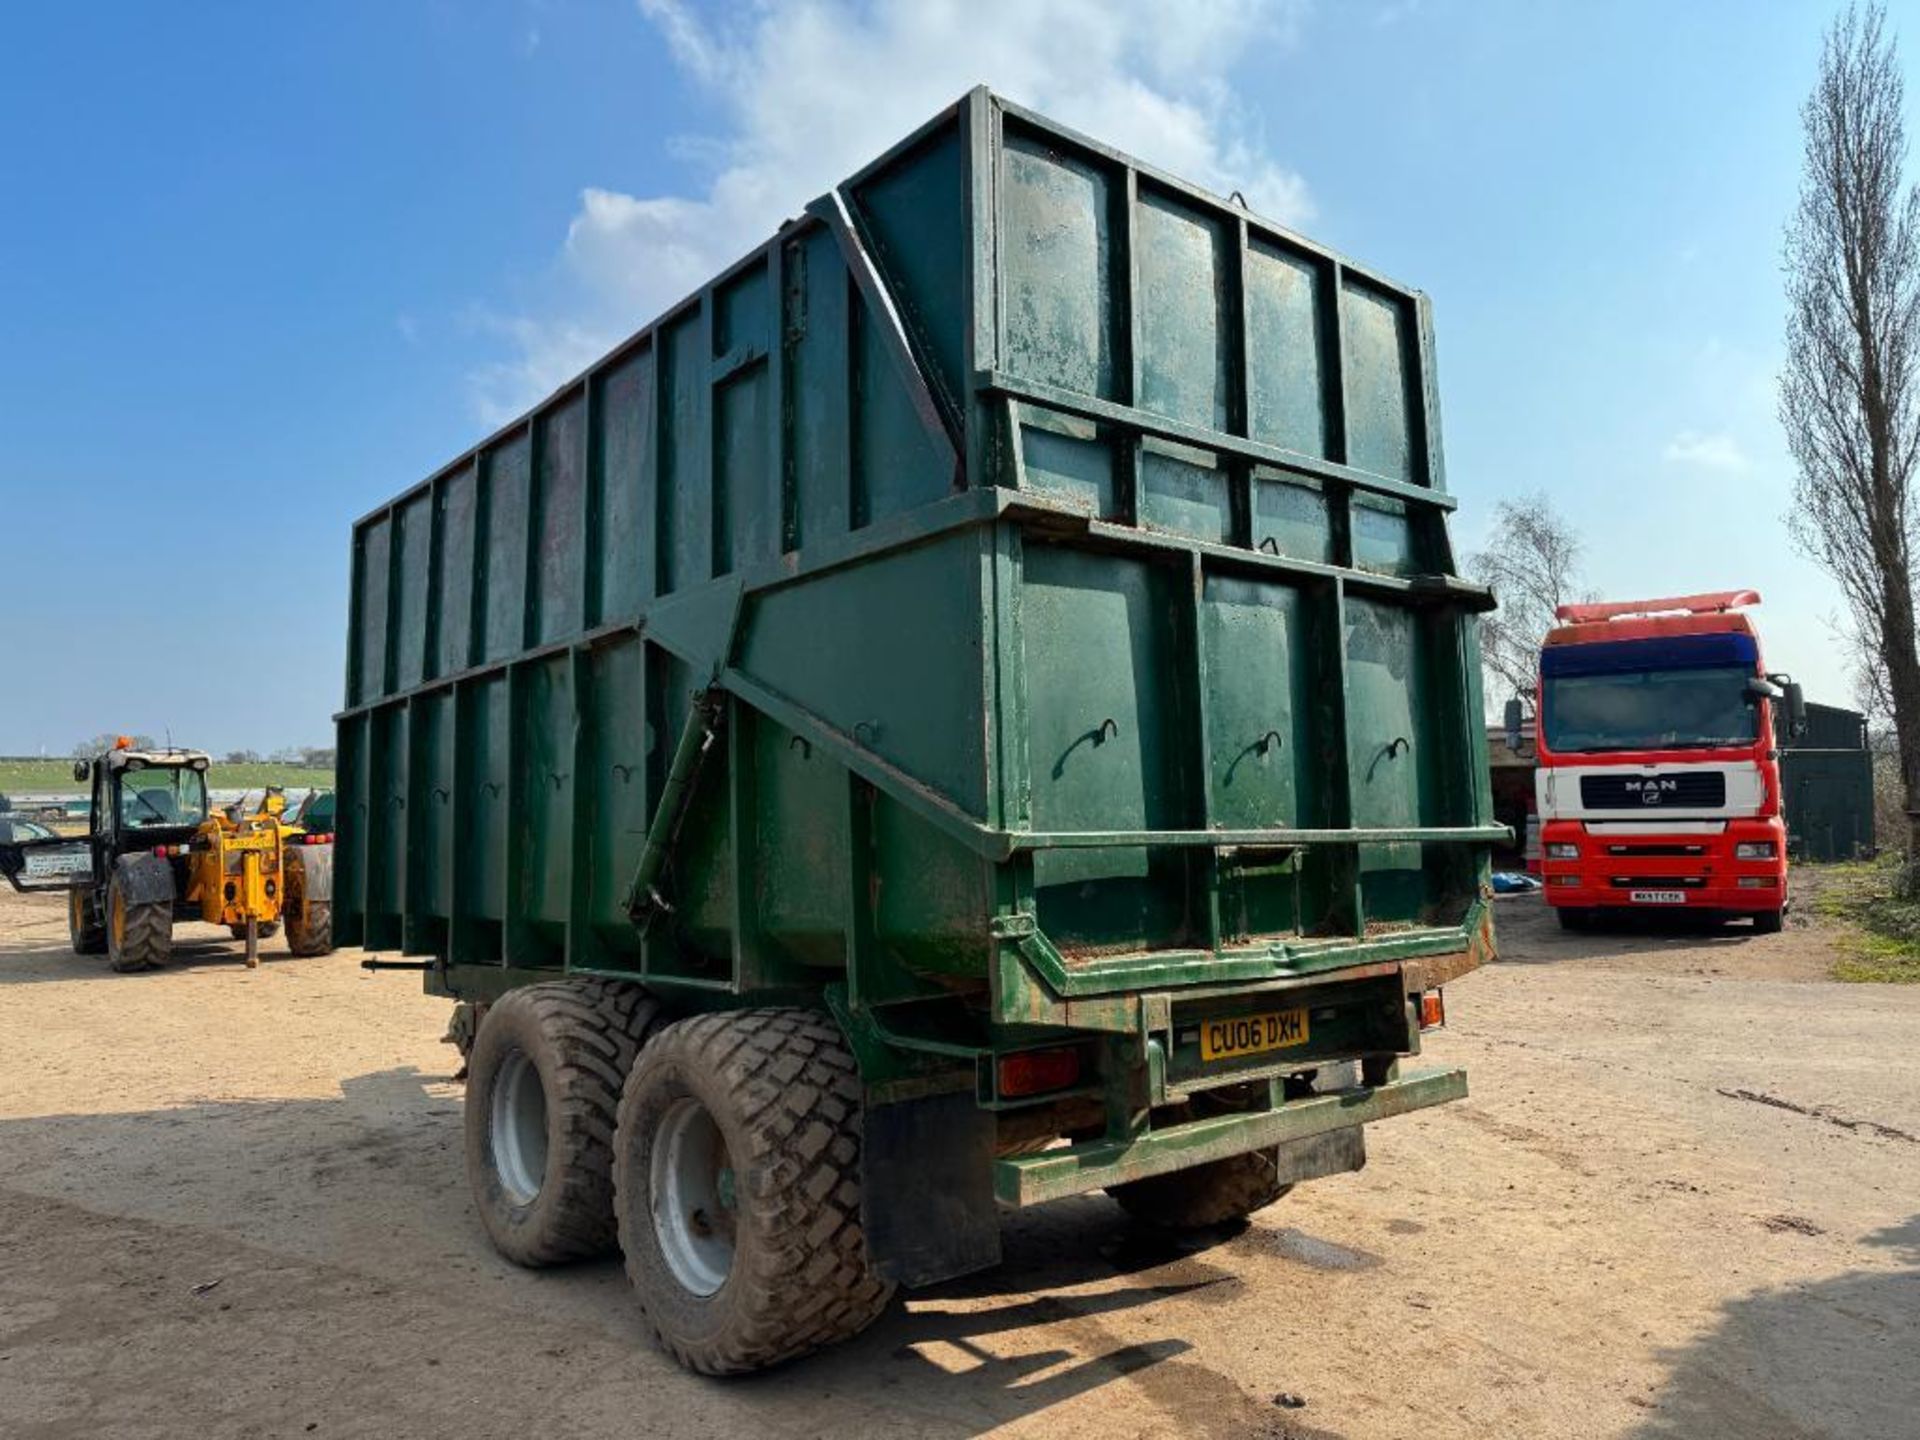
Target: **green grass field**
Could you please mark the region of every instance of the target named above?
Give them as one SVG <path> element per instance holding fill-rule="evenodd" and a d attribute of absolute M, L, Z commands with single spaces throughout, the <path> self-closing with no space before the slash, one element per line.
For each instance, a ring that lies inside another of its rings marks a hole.
<path fill-rule="evenodd" d="M 1920 983 L 1920 902 L 1896 894 L 1900 873 L 1897 863 L 1886 859 L 1820 866 L 1821 884 L 1810 907 L 1827 918 L 1841 920 L 1854 928 L 1840 939 L 1841 958 L 1831 968 L 1834 979 L 1858 983 Z"/>
<path fill-rule="evenodd" d="M 270 762 L 224 765 L 215 759 L 207 773 L 210 789 L 258 789 L 268 785 L 282 785 L 291 795 L 311 788 L 330 789 L 334 782 L 333 770 Z M 72 759 L 0 759 L 0 794 L 78 793 L 86 788 L 72 779 Z"/>

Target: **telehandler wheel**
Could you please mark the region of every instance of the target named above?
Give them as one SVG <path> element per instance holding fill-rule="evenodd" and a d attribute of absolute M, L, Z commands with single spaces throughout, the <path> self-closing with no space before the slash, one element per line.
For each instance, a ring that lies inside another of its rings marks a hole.
<path fill-rule="evenodd" d="M 108 949 L 106 928 L 95 912 L 92 888 L 82 888 L 69 891 L 69 926 L 71 947 L 76 954 L 90 956 L 105 953 Z"/>
<path fill-rule="evenodd" d="M 518 1264 L 539 1267 L 603 1253 L 615 1245 L 612 1172 L 615 1118 L 624 1080 L 657 1016 L 657 1004 L 642 987 L 616 980 L 556 980 L 515 989 L 488 1008 L 471 1050 L 465 1106 L 467 1173 L 483 1223 L 497 1250 Z"/>
<path fill-rule="evenodd" d="M 648 1043 L 628 1080 L 619 1110 L 614 1177 L 620 1241 L 630 1279 L 657 1342 L 690 1370 L 717 1375 L 757 1370 L 858 1334 L 882 1313 L 894 1289 L 871 1270 L 861 1220 L 862 1087 L 854 1059 L 838 1027 L 822 1012 L 798 1009 L 763 1009 L 701 1015 L 666 1027 Z"/>
<path fill-rule="evenodd" d="M 330 901 L 304 901 L 299 903 L 291 903 L 284 913 L 287 944 L 290 955 L 303 957 L 329 954 L 335 948 L 333 944 Z"/>
<path fill-rule="evenodd" d="M 279 932 L 281 926 L 276 922 L 257 922 L 256 929 L 257 938 L 262 940 L 271 938 Z M 244 941 L 246 937 L 246 926 L 241 924 L 228 926 L 233 939 Z"/>
<path fill-rule="evenodd" d="M 282 900 L 282 914 L 289 953 L 299 958 L 331 953 L 334 948 L 331 912 L 332 845 L 310 846 L 291 846 L 285 853 Z"/>
<path fill-rule="evenodd" d="M 117 867 L 108 884 L 106 937 L 110 968 L 116 972 L 133 973 L 159 968 L 171 957 L 172 904 L 168 899 L 134 904 L 125 897 L 125 869 Z"/>

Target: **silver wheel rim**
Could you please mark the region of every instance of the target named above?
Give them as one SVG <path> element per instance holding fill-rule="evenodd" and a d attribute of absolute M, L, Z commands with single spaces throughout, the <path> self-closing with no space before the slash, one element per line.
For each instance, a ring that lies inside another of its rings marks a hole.
<path fill-rule="evenodd" d="M 547 1158 L 547 1116 L 543 1085 L 536 1066 L 523 1050 L 510 1052 L 502 1064 L 492 1092 L 490 1135 L 495 1169 L 506 1197 L 516 1206 L 527 1206 L 537 1197 L 542 1186 Z"/>
<path fill-rule="evenodd" d="M 653 1223 L 661 1252 L 676 1280 L 690 1293 L 704 1297 L 716 1293 L 729 1277 L 735 1253 L 737 1206 L 734 1174 L 725 1141 L 710 1113 L 696 1100 L 684 1098 L 673 1103 L 660 1122 L 650 1154 L 650 1198 Z"/>

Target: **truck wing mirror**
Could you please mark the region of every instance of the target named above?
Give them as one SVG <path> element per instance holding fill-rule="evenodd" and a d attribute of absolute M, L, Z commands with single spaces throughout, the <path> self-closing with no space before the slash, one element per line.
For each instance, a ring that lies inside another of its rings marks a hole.
<path fill-rule="evenodd" d="M 1506 744 L 1510 751 L 1517 753 L 1523 748 L 1523 738 L 1522 734 L 1524 715 L 1522 701 L 1516 697 L 1506 701 L 1504 716 L 1506 733 Z"/>
<path fill-rule="evenodd" d="M 88 780 L 90 775 L 90 762 L 83 760 L 75 760 L 72 769 L 72 777 L 77 782 L 84 782 Z"/>
<path fill-rule="evenodd" d="M 1807 728 L 1807 713 L 1802 686 L 1798 682 L 1788 679 L 1784 686 L 1790 731 L 1795 738 L 1803 737 Z"/>

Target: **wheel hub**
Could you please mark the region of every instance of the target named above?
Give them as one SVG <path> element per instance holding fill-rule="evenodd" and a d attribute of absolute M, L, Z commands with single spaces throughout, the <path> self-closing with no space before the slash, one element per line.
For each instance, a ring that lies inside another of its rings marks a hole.
<path fill-rule="evenodd" d="M 547 1118 L 544 1091 L 538 1069 L 524 1052 L 515 1050 L 503 1062 L 493 1088 L 490 1112 L 490 1140 L 495 1169 L 504 1192 L 516 1207 L 532 1204 L 542 1187 L 547 1158 Z"/>
<path fill-rule="evenodd" d="M 652 1147 L 649 1179 L 652 1220 L 662 1254 L 675 1279 L 692 1294 L 709 1297 L 724 1285 L 732 1269 L 737 1236 L 737 1182 L 724 1139 L 713 1117 L 699 1101 L 684 1097 L 671 1105 L 662 1119 Z"/>

